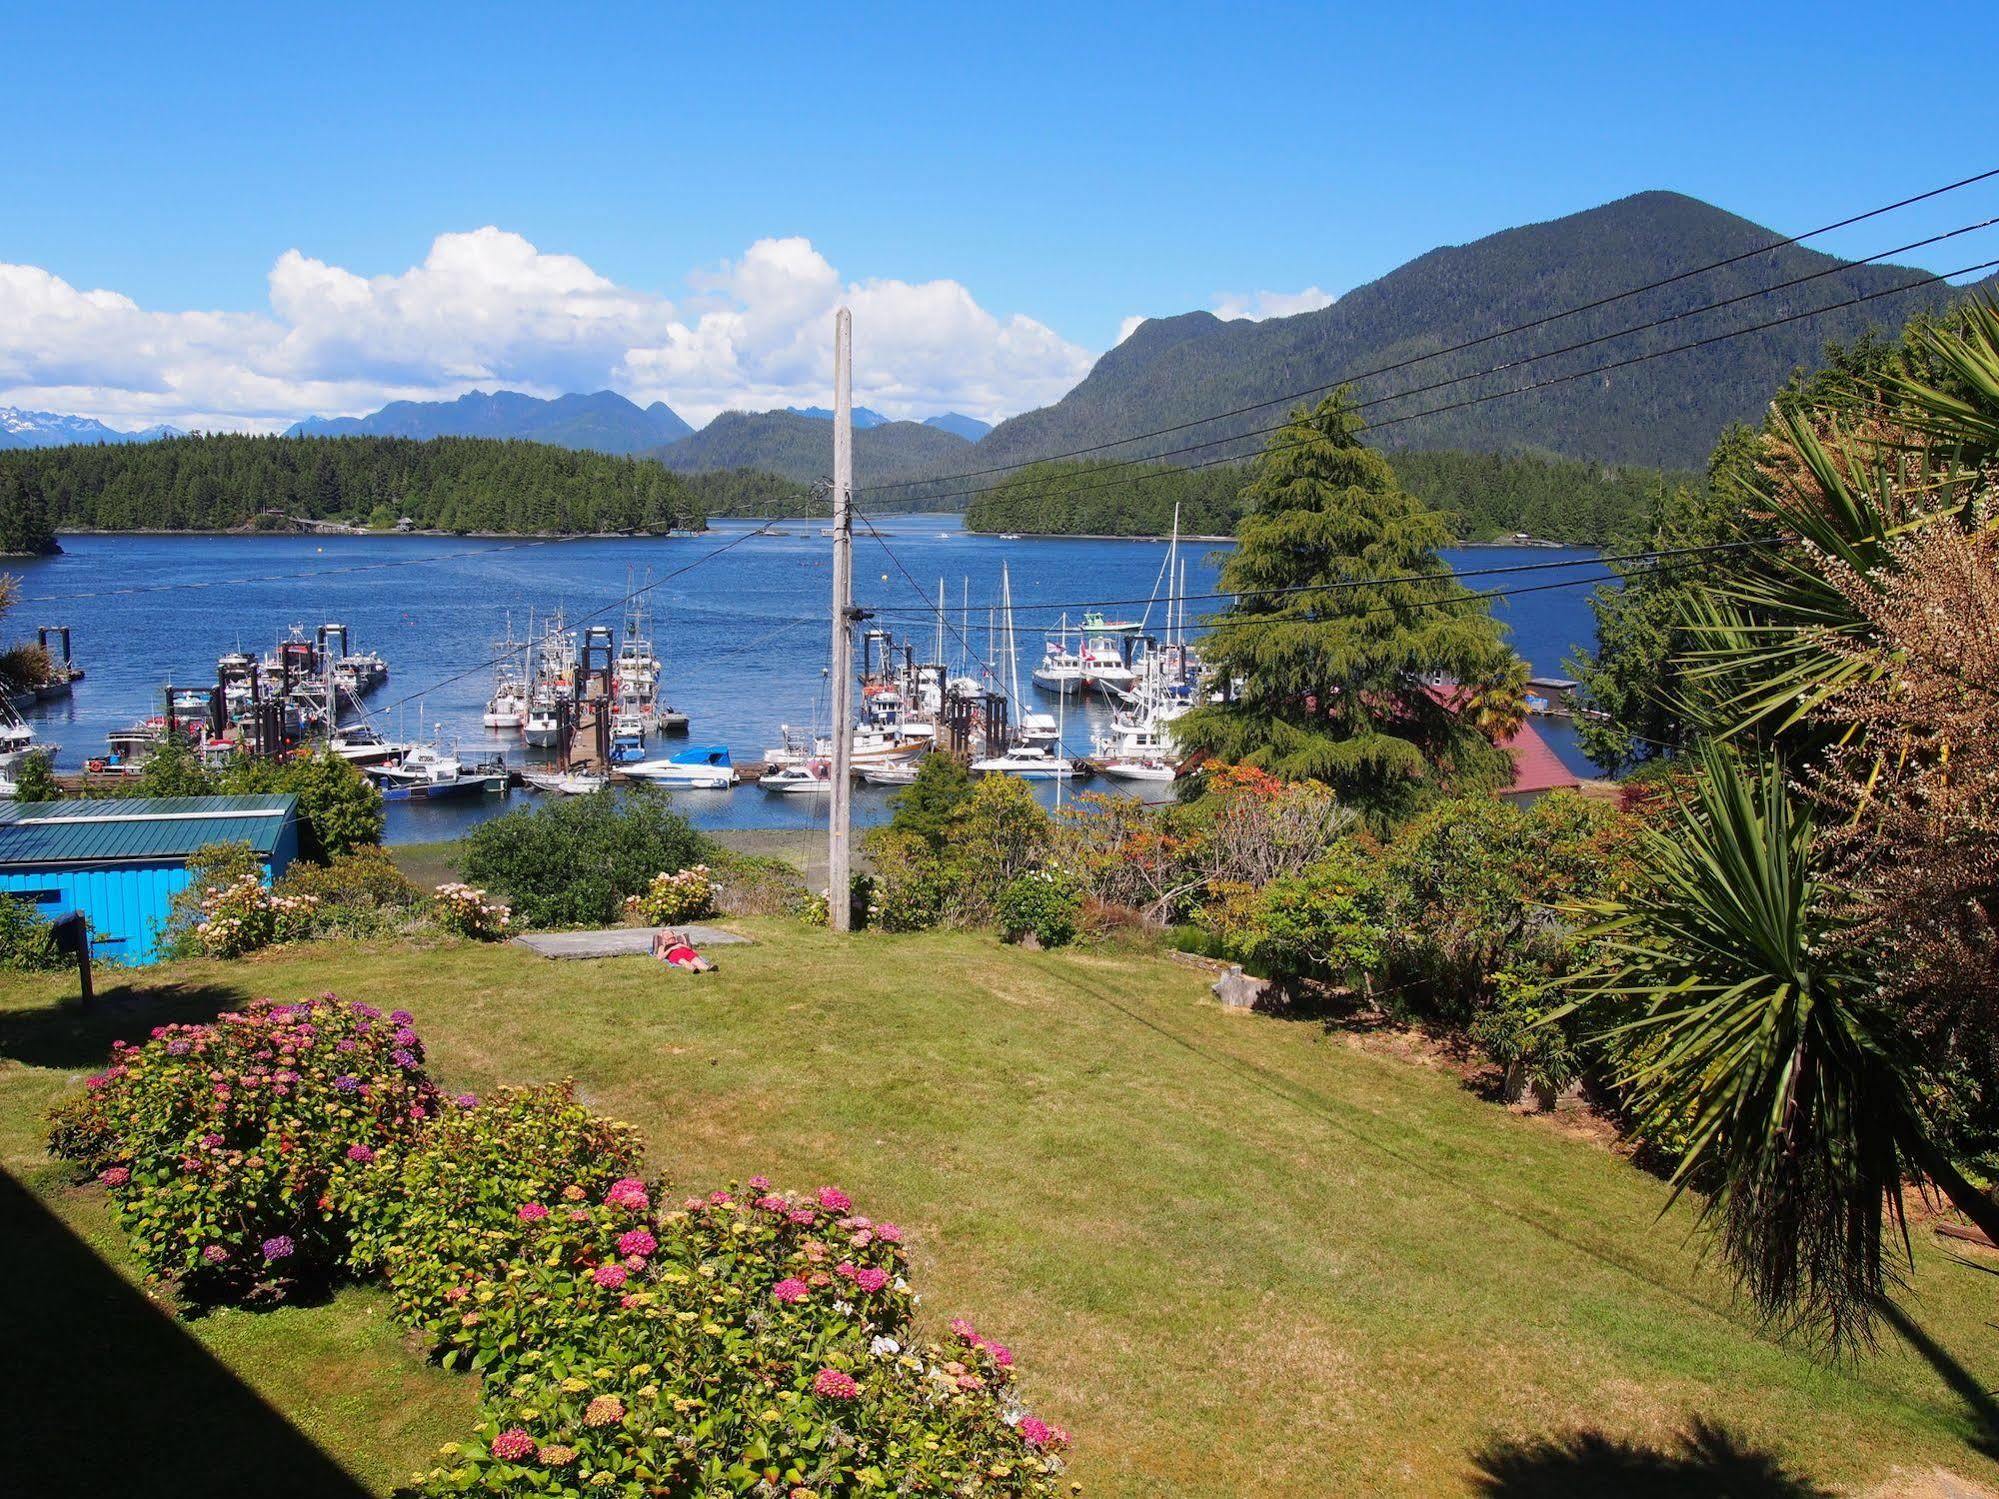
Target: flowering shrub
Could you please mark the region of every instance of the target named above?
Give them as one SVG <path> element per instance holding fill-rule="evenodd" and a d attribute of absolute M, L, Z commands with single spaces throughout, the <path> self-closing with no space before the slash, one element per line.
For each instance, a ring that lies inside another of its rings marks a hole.
<path fill-rule="evenodd" d="M 1024 1412 L 1011 1388 L 1012 1353 L 958 1322 L 947 1345 L 916 1340 L 900 1230 L 857 1214 L 843 1192 L 778 1193 L 759 1177 L 744 1189 L 666 1203 L 639 1182 L 620 1182 L 600 1201 L 535 1204 L 522 1253 L 460 1287 L 458 1344 L 489 1379 L 485 1421 L 474 1440 L 450 1445 L 422 1483 L 425 1494 L 819 1494 L 885 1490 L 992 1495 L 1052 1495 L 1067 1435 Z"/>
<path fill-rule="evenodd" d="M 1012 880 L 1001 890 L 998 902 L 999 922 L 1003 936 L 1010 941 L 1019 941 L 1032 934 L 1043 947 L 1057 947 L 1072 941 L 1077 934 L 1081 905 L 1080 894 L 1074 881 L 1060 870 L 1045 869 L 1028 872 Z"/>
<path fill-rule="evenodd" d="M 445 1104 L 431 1127 L 400 1151 L 385 1150 L 343 1171 L 334 1195 L 354 1223 L 350 1261 L 355 1269 L 386 1274 L 400 1318 L 431 1333 L 439 1347 L 451 1347 L 459 1313 L 450 1291 L 463 1285 L 476 1268 L 507 1263 L 522 1251 L 532 1225 L 552 1210 L 599 1198 L 618 1179 L 636 1176 L 644 1147 L 636 1129 L 595 1116 L 575 1100 L 572 1083 L 503 1089 L 483 1102 L 464 1094 Z"/>
<path fill-rule="evenodd" d="M 460 883 L 446 883 L 436 887 L 432 907 L 432 918 L 440 928 L 453 934 L 481 941 L 497 941 L 509 934 L 512 921 L 511 911 L 507 906 L 489 898 L 486 891 Z"/>
<path fill-rule="evenodd" d="M 644 891 L 625 899 L 624 908 L 628 918 L 645 925 L 676 925 L 714 914 L 718 887 L 707 864 L 696 864 L 676 872 L 655 874 Z"/>
<path fill-rule="evenodd" d="M 932 851 L 929 845 L 917 836 L 887 827 L 869 835 L 868 850 L 877 871 L 868 890 L 867 925 L 887 932 L 927 931 L 941 923 L 953 898 L 949 872 Z"/>
<path fill-rule="evenodd" d="M 243 874 L 224 885 L 207 890 L 200 899 L 199 916 L 192 929 L 194 945 L 203 956 L 231 959 L 268 946 L 311 938 L 316 928 L 319 903 L 314 896 L 281 894 L 265 886 L 257 874 Z"/>
<path fill-rule="evenodd" d="M 146 1269 L 199 1298 L 281 1293 L 293 1283 L 331 1271 L 346 1250 L 349 1222 L 328 1193 L 335 1176 L 356 1161 L 408 1141 L 437 1107 L 436 1091 L 423 1070 L 423 1046 L 404 1011 L 390 1016 L 328 996 L 293 1004 L 260 1001 L 207 1025 L 162 1025 L 141 1047 L 116 1042 L 110 1067 L 88 1080 L 85 1096 L 55 1111 L 49 1145 L 103 1181 Z"/>

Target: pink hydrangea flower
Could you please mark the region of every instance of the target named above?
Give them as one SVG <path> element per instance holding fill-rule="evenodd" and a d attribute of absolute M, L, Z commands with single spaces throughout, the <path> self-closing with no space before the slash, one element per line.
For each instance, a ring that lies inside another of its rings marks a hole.
<path fill-rule="evenodd" d="M 852 1280 L 857 1274 L 857 1268 L 850 1262 L 842 1262 L 835 1266 L 835 1273 Z"/>
<path fill-rule="evenodd" d="M 789 1212 L 787 1216 L 792 1223 L 802 1225 L 809 1225 L 816 1221 L 816 1215 L 811 1208 L 798 1208 Z"/>
<path fill-rule="evenodd" d="M 813 1392 L 821 1397 L 842 1400 L 849 1400 L 859 1397 L 859 1386 L 850 1375 L 838 1370 L 827 1368 L 822 1370 L 814 1377 Z"/>
<path fill-rule="evenodd" d="M 223 1245 L 213 1243 L 204 1247 L 202 1253 L 204 1260 L 211 1264 L 220 1264 L 226 1262 L 229 1258 L 229 1252 Z"/>
<path fill-rule="evenodd" d="M 817 1199 L 821 1206 L 835 1212 L 844 1213 L 851 1209 L 851 1199 L 837 1188 L 827 1186 L 818 1190 Z"/>
<path fill-rule="evenodd" d="M 964 1342 L 976 1345 L 980 1340 L 975 1325 L 967 1319 L 955 1318 L 949 1324 L 949 1330 Z"/>
<path fill-rule="evenodd" d="M 708 1200 L 712 1205 L 726 1205 L 733 1201 L 731 1194 L 726 1191 L 717 1189 L 711 1193 Z"/>
<path fill-rule="evenodd" d="M 99 1173 L 99 1179 L 106 1187 L 119 1187 L 128 1183 L 131 1175 L 129 1168 L 122 1166 L 112 1166 Z"/>
<path fill-rule="evenodd" d="M 770 1180 L 766 1177 L 761 1175 L 756 1175 L 748 1179 L 747 1185 L 750 1189 L 760 1192 L 767 1190 L 771 1184 Z"/>
<path fill-rule="evenodd" d="M 1024 1441 L 1033 1448 L 1042 1449 L 1050 1445 L 1054 1436 L 1053 1430 L 1044 1422 L 1037 1417 L 1027 1416 L 1020 1421 L 1017 1430 Z"/>
<path fill-rule="evenodd" d="M 859 1289 L 869 1293 L 879 1292 L 888 1284 L 888 1276 L 884 1270 L 874 1267 L 864 1267 L 856 1272 L 852 1278 Z"/>
<path fill-rule="evenodd" d="M 543 1204 L 536 1202 L 529 1202 L 521 1205 L 517 1210 L 517 1218 L 523 1222 L 536 1222 L 546 1219 L 549 1215 L 549 1209 Z"/>
<path fill-rule="evenodd" d="M 1013 1357 L 1008 1346 L 987 1342 L 984 1349 L 997 1366 L 1003 1368 L 1010 1368 L 1013 1364 Z"/>
<path fill-rule="evenodd" d="M 493 1439 L 489 1449 L 493 1457 L 511 1462 L 533 1459 L 538 1445 L 525 1430 L 515 1427 L 501 1432 Z"/>
<path fill-rule="evenodd" d="M 605 1199 L 607 1205 L 643 1212 L 649 1205 L 649 1198 L 644 1182 L 634 1178 L 623 1178 L 613 1183 Z"/>
<path fill-rule="evenodd" d="M 756 1199 L 755 1206 L 760 1209 L 773 1212 L 784 1212 L 788 1210 L 789 1204 L 784 1198 L 771 1194 L 766 1194 Z"/>
<path fill-rule="evenodd" d="M 368 1145 L 361 1143 L 356 1143 L 348 1148 L 346 1154 L 348 1159 L 358 1164 L 365 1164 L 372 1163 L 375 1158 L 375 1153 Z"/>
<path fill-rule="evenodd" d="M 628 1272 L 621 1264 L 607 1263 L 598 1266 L 592 1275 L 597 1286 L 616 1289 L 625 1284 Z"/>
<path fill-rule="evenodd" d="M 873 1232 L 875 1237 L 887 1243 L 899 1243 L 902 1239 L 902 1232 L 896 1224 L 884 1222 L 874 1225 Z"/>
<path fill-rule="evenodd" d="M 620 1254 L 641 1257 L 652 1254 L 657 1247 L 657 1242 L 653 1235 L 643 1228 L 629 1230 L 618 1238 L 617 1245 Z"/>
<path fill-rule="evenodd" d="M 789 1304 L 805 1300 L 809 1294 L 809 1288 L 804 1282 L 794 1277 L 789 1277 L 776 1283 L 771 1294 L 780 1302 Z"/>

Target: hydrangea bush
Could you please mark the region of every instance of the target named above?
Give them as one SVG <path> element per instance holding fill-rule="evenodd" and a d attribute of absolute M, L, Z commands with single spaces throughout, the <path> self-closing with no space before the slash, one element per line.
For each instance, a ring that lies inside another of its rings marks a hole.
<path fill-rule="evenodd" d="M 454 881 L 436 887 L 432 904 L 432 919 L 442 929 L 453 934 L 482 941 L 497 941 L 510 934 L 512 923 L 510 907 L 489 897 L 487 891 Z"/>
<path fill-rule="evenodd" d="M 859 1215 L 838 1189 L 781 1194 L 756 1177 L 744 1189 L 660 1204 L 658 1187 L 620 1179 L 596 1202 L 569 1192 L 516 1209 L 527 1230 L 521 1253 L 457 1289 L 455 1343 L 489 1379 L 485 1421 L 473 1440 L 451 1445 L 421 1484 L 428 1494 L 831 1495 L 877 1491 L 1001 1496 L 1053 1494 L 1067 1435 L 1026 1413 L 1011 1387 L 1012 1352 L 959 1321 L 946 1344 L 918 1340 L 900 1229 Z"/>
<path fill-rule="evenodd" d="M 193 944 L 203 956 L 231 959 L 273 945 L 309 939 L 316 931 L 319 903 L 315 896 L 278 893 L 264 885 L 256 874 L 243 874 L 227 884 L 207 891 L 200 899 L 199 916 L 192 928 Z"/>
<path fill-rule="evenodd" d="M 1041 869 L 1022 874 L 1009 882 L 1001 891 L 997 902 L 999 925 L 1007 941 L 1021 941 L 1031 934 L 1044 947 L 1058 947 L 1074 940 L 1078 932 L 1081 914 L 1081 894 L 1074 880 L 1061 870 Z"/>
<path fill-rule="evenodd" d="M 674 873 L 664 872 L 654 875 L 645 890 L 626 899 L 624 906 L 627 917 L 637 923 L 649 925 L 677 925 L 715 914 L 718 886 L 707 864 L 696 864 Z"/>
<path fill-rule="evenodd" d="M 443 1097 L 425 1077 L 412 1019 L 327 997 L 289 1006 L 266 1001 L 207 1026 L 162 1026 L 143 1047 L 118 1046 L 111 1066 L 53 1119 L 50 1144 L 104 1182 L 148 1267 L 201 1289 L 250 1295 L 335 1266 L 387 1278 L 396 1312 L 448 1365 L 476 1370 L 484 1386 L 480 1426 L 415 1480 L 422 1494 L 706 1499 L 724 1495 L 818 1499 L 873 1493 L 1041 1497 L 1056 1493 L 1067 1434 L 1027 1412 L 1013 1389 L 1013 1353 L 960 1320 L 942 1342 L 918 1336 L 901 1229 L 862 1215 L 838 1188 L 780 1192 L 762 1177 L 702 1196 L 676 1196 L 638 1174 L 643 1144 L 635 1129 L 592 1115 L 567 1083 Z"/>
<path fill-rule="evenodd" d="M 288 1005 L 265 1000 L 204 1025 L 161 1025 L 142 1046 L 115 1043 L 111 1065 L 88 1080 L 85 1096 L 59 1109 L 51 1121 L 50 1146 L 103 1181 L 143 1265 L 196 1299 L 276 1294 L 332 1271 L 347 1251 L 349 1220 L 329 1194 L 336 1174 L 407 1143 L 437 1110 L 437 1092 L 425 1073 L 423 1046 L 406 1011 L 389 1015 L 327 996 Z"/>

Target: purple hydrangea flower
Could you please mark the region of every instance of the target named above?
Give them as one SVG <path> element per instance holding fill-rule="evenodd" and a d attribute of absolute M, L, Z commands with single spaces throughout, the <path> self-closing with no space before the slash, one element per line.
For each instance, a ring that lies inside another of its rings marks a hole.
<path fill-rule="evenodd" d="M 337 1076 L 332 1083 L 336 1091 L 344 1093 L 354 1093 L 359 1091 L 360 1085 L 358 1078 L 350 1074 Z"/>
<path fill-rule="evenodd" d="M 295 1252 L 296 1246 L 293 1239 L 286 1235 L 277 1235 L 262 1242 L 261 1251 L 265 1262 L 275 1262 L 289 1257 Z"/>

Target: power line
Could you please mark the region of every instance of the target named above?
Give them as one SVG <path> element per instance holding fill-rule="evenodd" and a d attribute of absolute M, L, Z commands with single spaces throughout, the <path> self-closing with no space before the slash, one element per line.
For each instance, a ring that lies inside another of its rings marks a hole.
<path fill-rule="evenodd" d="M 1177 595 L 1180 601 L 1234 601 L 1343 590 L 1352 588 L 1388 586 L 1584 567 L 1608 566 L 1629 562 L 1646 562 L 1786 544 L 1787 538 L 1773 536 L 1691 547 L 1661 549 L 1540 562 L 1507 564 L 1477 569 L 1440 571 L 1374 578 L 1341 579 L 1326 583 Z M 1156 603 L 1158 596 L 1030 603 L 1028 607 L 1037 611 L 1102 609 Z M 917 612 L 909 606 L 884 605 L 877 613 Z"/>
<path fill-rule="evenodd" d="M 1747 292 L 1538 353 L 1516 357 L 1487 368 L 1355 402 L 1350 409 L 1360 411 L 1492 376 L 1655 329 L 1747 301 L 1755 300 L 1914 249 L 1940 243 L 1999 224 L 1998 215 L 1857 260 L 1839 263 L 1762 289 Z M 1119 469 L 1154 464 L 1166 459 L 1281 431 L 1288 423 L 1282 422 L 1209 439 L 1167 452 L 1113 461 L 1095 471 L 1090 477 L 1102 477 L 1107 467 Z M 1010 486 L 1003 483 L 966 491 L 923 498 L 926 502 L 1001 491 Z"/>
<path fill-rule="evenodd" d="M 946 628 L 958 641 L 968 660 L 976 662 L 989 677 L 997 677 L 996 670 L 990 662 L 980 655 L 956 624 L 951 621 L 947 611 L 931 607 L 923 589 L 869 518 L 856 507 L 852 513 L 866 528 L 871 536 L 919 598 L 923 598 L 927 612 L 933 617 L 941 618 Z"/>
<path fill-rule="evenodd" d="M 1361 431 L 1375 432 L 1401 424 L 1622 369 L 1657 358 L 1690 351 L 1869 302 L 1887 296 L 1898 295 L 1978 271 L 1999 267 L 1999 258 L 1932 275 L 1913 282 L 1856 295 L 1845 300 L 1580 370 L 1514 387 L 1361 424 Z M 1176 466 L 1184 473 L 1317 442 L 1317 435 L 1297 442 L 1271 442 L 1254 455 L 1231 454 Z M 1059 499 L 1131 482 L 1128 476 L 1053 491 L 1044 498 Z M 1211 440 L 1144 460 L 1150 462 L 1261 434 L 1247 433 L 1235 438 Z M 926 497 L 928 502 L 995 492 L 1008 486 L 1000 486 Z M 1262 434 L 1281 432 L 1288 423 L 1262 430 Z"/>
<path fill-rule="evenodd" d="M 896 481 L 878 487 L 887 489 L 953 482 L 1081 456 L 1152 437 L 1161 436 L 1315 395 L 1345 384 L 1373 378 L 1433 359 L 1457 353 L 1640 295 L 1941 196 L 1998 176 L 1997 167 L 1847 218 L 1613 294 L 1450 346 L 1357 373 L 1350 373 L 1334 381 L 1185 422 L 1052 455 L 939 477 Z"/>

